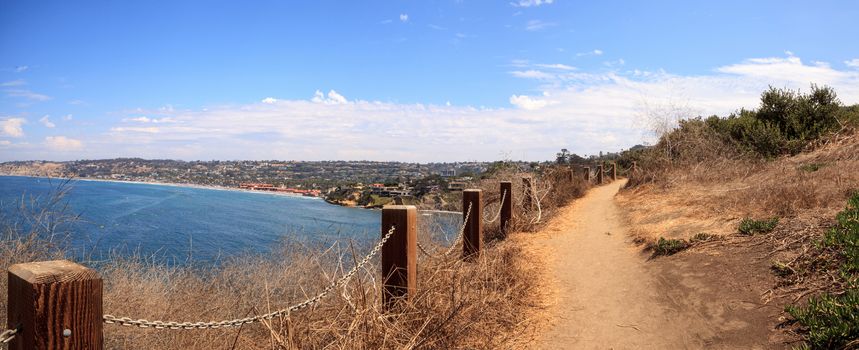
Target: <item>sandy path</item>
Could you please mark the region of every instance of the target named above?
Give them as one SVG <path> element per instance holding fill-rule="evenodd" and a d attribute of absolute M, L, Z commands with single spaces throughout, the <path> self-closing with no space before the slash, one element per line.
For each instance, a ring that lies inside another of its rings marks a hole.
<path fill-rule="evenodd" d="M 667 287 L 660 277 L 654 278 L 641 251 L 630 242 L 613 198 L 624 182 L 618 181 L 611 184 L 592 189 L 585 197 L 566 207 L 533 242 L 544 254 L 547 260 L 549 284 L 555 287 L 548 330 L 544 333 L 539 347 L 549 349 L 668 349 L 699 348 L 705 345 L 691 328 L 706 327 L 707 322 L 698 322 L 702 317 L 695 311 L 678 311 L 677 304 L 666 298 L 666 294 L 659 291 Z"/>

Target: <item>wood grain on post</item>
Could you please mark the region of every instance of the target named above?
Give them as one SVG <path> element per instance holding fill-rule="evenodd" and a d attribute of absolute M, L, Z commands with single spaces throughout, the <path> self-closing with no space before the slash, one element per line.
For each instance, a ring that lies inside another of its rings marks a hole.
<path fill-rule="evenodd" d="M 603 164 L 599 164 L 598 166 L 597 177 L 597 183 L 601 185 L 604 181 L 604 168 Z"/>
<path fill-rule="evenodd" d="M 9 345 L 9 350 L 52 349 L 103 349 L 102 279 L 94 270 L 67 260 L 55 261 L 35 262 L 12 265 L 8 270 L 8 312 L 7 321 L 9 329 L 19 326 L 19 331 Z"/>
<path fill-rule="evenodd" d="M 615 181 L 617 178 L 617 171 L 616 166 L 617 168 L 617 164 L 618 163 L 614 162 L 612 164 L 612 171 L 611 175 L 612 181 Z"/>
<path fill-rule="evenodd" d="M 511 218 L 512 220 L 513 208 L 512 204 L 513 202 L 512 182 L 506 181 L 501 181 L 500 184 L 500 190 L 503 196 L 503 200 L 501 204 L 500 219 L 500 225 L 502 237 L 506 237 L 508 234 Z"/>
<path fill-rule="evenodd" d="M 384 279 L 383 306 L 387 309 L 393 308 L 399 300 L 408 300 L 414 294 L 416 286 L 417 238 L 417 211 L 415 206 L 391 205 L 383 207 L 381 233 L 383 237 L 388 233 L 391 227 L 395 227 L 395 231 L 383 246 L 381 259 L 382 267 L 382 275 Z"/>
<path fill-rule="evenodd" d="M 483 200 L 482 202 L 483 192 L 479 189 L 467 189 L 463 191 L 463 218 L 468 217 L 468 221 L 464 223 L 463 244 L 463 258 L 474 258 L 479 257 L 483 246 Z M 471 210 L 470 215 L 466 212 L 470 206 Z"/>
<path fill-rule="evenodd" d="M 531 210 L 533 205 L 532 201 L 533 193 L 531 178 L 527 177 L 522 177 L 523 191 L 523 210 L 527 212 Z"/>
<path fill-rule="evenodd" d="M 590 171 L 590 167 L 583 167 L 583 171 L 584 179 L 586 182 L 590 182 L 591 175 Z"/>

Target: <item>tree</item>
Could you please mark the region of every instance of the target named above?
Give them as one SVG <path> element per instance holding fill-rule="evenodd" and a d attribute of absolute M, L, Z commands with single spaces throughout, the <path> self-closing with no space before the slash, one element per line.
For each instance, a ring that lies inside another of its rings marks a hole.
<path fill-rule="evenodd" d="M 568 150 L 569 149 L 563 148 L 560 152 L 556 154 L 556 162 L 559 164 L 566 164 L 569 162 L 570 154 Z"/>

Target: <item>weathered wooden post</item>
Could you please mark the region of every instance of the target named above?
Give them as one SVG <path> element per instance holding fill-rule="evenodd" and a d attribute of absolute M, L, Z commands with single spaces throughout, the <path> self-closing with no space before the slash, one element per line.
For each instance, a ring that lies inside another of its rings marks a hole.
<path fill-rule="evenodd" d="M 463 244 L 463 257 L 468 259 L 479 257 L 483 246 L 483 205 L 482 198 L 483 192 L 479 189 L 467 189 L 463 191 L 463 219 L 467 216 L 468 220 L 464 223 Z M 467 211 L 471 208 L 470 215 Z"/>
<path fill-rule="evenodd" d="M 612 166 L 611 175 L 612 181 L 616 181 L 617 179 L 617 171 L 616 166 L 617 168 L 617 164 L 616 162 L 612 162 Z"/>
<path fill-rule="evenodd" d="M 523 191 L 523 211 L 530 211 L 532 207 L 533 203 L 532 204 L 533 191 L 532 187 L 531 178 L 527 177 L 522 177 Z"/>
<path fill-rule="evenodd" d="M 598 166 L 597 177 L 597 183 L 601 185 L 604 181 L 604 167 L 602 163 L 601 162 Z"/>
<path fill-rule="evenodd" d="M 590 182 L 591 175 L 590 171 L 590 167 L 583 167 L 584 177 L 584 178 L 586 182 Z"/>
<path fill-rule="evenodd" d="M 566 180 L 570 183 L 572 183 L 574 180 L 574 172 L 572 168 L 568 168 L 567 171 L 568 179 Z"/>
<path fill-rule="evenodd" d="M 19 331 L 9 345 L 9 350 L 52 349 L 103 349 L 102 279 L 94 270 L 67 260 L 58 260 L 11 265 L 8 270 L 8 309 L 7 322 L 9 330 L 18 327 Z"/>
<path fill-rule="evenodd" d="M 512 182 L 508 181 L 501 181 L 500 184 L 500 190 L 503 196 L 503 200 L 501 204 L 500 219 L 500 225 L 502 237 L 506 237 L 508 233 L 510 222 L 512 218 L 513 202 Z"/>
<path fill-rule="evenodd" d="M 416 286 L 417 212 L 416 206 L 392 205 L 383 207 L 381 233 L 383 238 L 393 226 L 395 231 L 382 248 L 382 275 L 384 280 L 383 305 L 387 310 L 393 308 L 398 300 L 407 300 L 414 294 Z"/>

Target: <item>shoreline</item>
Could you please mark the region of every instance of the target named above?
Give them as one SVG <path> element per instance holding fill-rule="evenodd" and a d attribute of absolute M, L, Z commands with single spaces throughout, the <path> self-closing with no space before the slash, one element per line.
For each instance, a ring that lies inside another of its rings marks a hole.
<path fill-rule="evenodd" d="M 37 178 L 44 179 L 80 181 L 98 182 L 119 183 L 139 185 L 145 185 L 199 189 L 210 190 L 261 194 L 279 196 L 294 198 L 301 198 L 313 200 L 325 200 L 321 197 L 311 197 L 281 192 L 275 192 L 248 190 L 239 188 L 222 186 L 181 183 L 155 182 L 139 181 L 106 179 L 88 178 L 71 178 L 44 176 L 5 174 L 0 174 L 0 176 Z"/>

